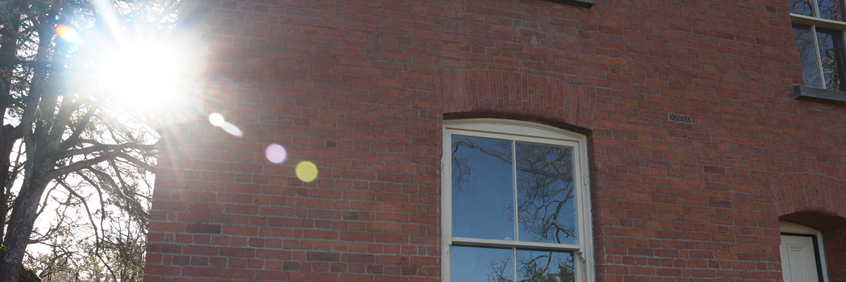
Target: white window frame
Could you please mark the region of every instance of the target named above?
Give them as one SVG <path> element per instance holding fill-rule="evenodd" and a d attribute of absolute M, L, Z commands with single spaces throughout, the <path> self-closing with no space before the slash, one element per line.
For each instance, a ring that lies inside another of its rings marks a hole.
<path fill-rule="evenodd" d="M 573 252 L 576 281 L 583 282 L 595 281 L 592 220 L 589 195 L 589 185 L 586 136 L 549 126 L 528 122 L 498 119 L 464 119 L 444 121 L 443 139 L 444 149 L 442 159 L 442 228 L 443 232 L 442 249 L 442 270 L 444 281 L 451 282 L 451 249 L 452 245 L 503 248 L 526 248 L 534 250 L 563 251 Z M 573 147 L 575 200 L 577 215 L 578 233 L 577 244 L 563 244 L 494 240 L 457 237 L 452 237 L 452 189 L 451 138 L 455 133 L 464 136 L 471 136 L 557 145 Z"/>
<path fill-rule="evenodd" d="M 814 50 L 817 61 L 817 66 L 820 78 L 820 82 L 823 89 L 830 89 L 827 85 L 825 79 L 821 56 L 819 48 L 819 42 L 817 38 L 817 32 L 816 28 L 819 27 L 846 32 L 846 22 L 826 19 L 820 17 L 818 0 L 811 0 L 812 2 L 814 16 L 810 16 L 798 14 L 790 13 L 792 23 L 796 23 L 810 26 L 814 44 Z M 840 65 L 838 71 L 846 71 L 846 66 Z M 840 1 L 842 5 L 846 5 L 843 0 L 833 0 L 836 1 Z M 841 35 L 842 40 L 846 40 L 846 33 L 842 37 Z M 812 85 L 808 82 L 805 82 L 805 85 Z M 846 19 L 846 14 L 842 16 Z M 839 90 L 837 89 L 831 89 L 832 90 Z M 845 81 L 840 83 L 846 83 Z"/>
<path fill-rule="evenodd" d="M 820 231 L 806 226 L 789 222 L 784 221 L 780 221 L 779 224 L 780 229 L 780 233 L 799 234 L 811 235 L 815 236 L 817 244 L 817 252 L 820 265 L 820 269 L 824 282 L 828 282 L 829 280 L 828 276 L 827 263 L 825 259 L 824 244 L 823 237 Z M 780 251 L 784 251 L 781 247 L 781 243 L 780 246 Z M 785 267 L 782 267 L 784 272 Z"/>

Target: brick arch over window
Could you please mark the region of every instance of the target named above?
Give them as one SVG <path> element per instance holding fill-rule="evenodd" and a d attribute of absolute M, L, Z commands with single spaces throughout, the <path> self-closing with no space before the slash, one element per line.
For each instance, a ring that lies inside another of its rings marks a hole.
<path fill-rule="evenodd" d="M 797 173 L 795 174 L 784 174 L 768 178 L 766 184 L 780 220 L 805 225 L 821 231 L 823 238 L 823 244 L 826 257 L 829 282 L 846 282 L 846 181 L 824 175 L 812 173 Z"/>
<path fill-rule="evenodd" d="M 564 128 L 582 133 L 580 129 L 592 128 L 594 114 L 595 94 L 556 78 L 532 73 L 504 70 L 472 69 L 470 70 L 451 70 L 438 72 L 439 90 L 442 96 L 442 108 L 445 115 L 455 118 L 486 117 L 499 117 L 516 119 L 545 121 L 562 127 L 574 126 L 579 128 Z"/>

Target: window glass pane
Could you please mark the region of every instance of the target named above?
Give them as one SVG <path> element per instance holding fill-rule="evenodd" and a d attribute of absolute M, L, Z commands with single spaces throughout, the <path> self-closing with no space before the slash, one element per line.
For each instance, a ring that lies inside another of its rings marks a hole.
<path fill-rule="evenodd" d="M 517 142 L 516 146 L 519 225 L 519 240 L 523 241 L 577 244 L 577 222 L 573 176 L 573 149 L 568 147 Z"/>
<path fill-rule="evenodd" d="M 512 157 L 512 141 L 505 141 L 471 137 L 452 136 L 452 194 L 453 236 L 484 239 L 511 240 L 515 239 L 513 210 L 514 200 Z"/>
<path fill-rule="evenodd" d="M 842 31 L 837 31 L 820 28 L 816 28 L 817 32 L 817 38 L 819 42 L 820 55 L 822 58 L 822 62 L 823 72 L 827 89 L 831 89 L 836 90 L 840 89 L 843 80 L 841 67 L 843 43 L 842 40 Z"/>
<path fill-rule="evenodd" d="M 451 281 L 458 282 L 512 282 L 513 272 L 512 249 L 500 249 L 451 246 L 450 271 Z"/>
<path fill-rule="evenodd" d="M 812 32 L 810 26 L 801 25 L 797 24 L 793 24 L 793 28 L 797 47 L 802 63 L 802 71 L 805 85 L 823 88 L 820 76 L 819 68 L 818 66 L 814 41 Z"/>
<path fill-rule="evenodd" d="M 813 16 L 813 8 L 812 4 L 813 0 L 790 0 L 790 13 L 799 14 L 809 16 Z"/>
<path fill-rule="evenodd" d="M 843 13 L 842 0 L 818 0 L 820 16 L 821 18 L 840 21 L 843 21 Z"/>
<path fill-rule="evenodd" d="M 517 250 L 517 271 L 518 281 L 535 282 L 570 282 L 575 281 L 575 270 L 573 257 L 572 253 L 566 252 L 538 251 Z"/>

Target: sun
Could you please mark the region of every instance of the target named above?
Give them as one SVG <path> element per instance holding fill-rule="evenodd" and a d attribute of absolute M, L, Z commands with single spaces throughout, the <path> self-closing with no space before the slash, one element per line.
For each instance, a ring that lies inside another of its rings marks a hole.
<path fill-rule="evenodd" d="M 158 108 L 177 102 L 184 88 L 183 83 L 190 74 L 189 63 L 182 59 L 176 51 L 163 44 L 149 43 L 137 43 L 110 50 L 104 55 L 98 65 L 96 77 L 99 85 L 106 93 L 109 99 L 113 99 L 119 103 L 135 107 Z"/>
<path fill-rule="evenodd" d="M 184 122 L 192 119 L 195 114 L 204 112 L 205 103 L 206 83 L 203 76 L 205 63 L 203 49 L 195 36 L 183 30 L 152 23 L 127 22 L 119 17 L 96 24 L 79 27 L 61 24 L 55 28 L 57 38 L 65 48 L 69 72 L 63 81 L 69 89 L 75 89 L 75 98 L 105 106 L 115 112 L 142 116 L 159 124 Z"/>
<path fill-rule="evenodd" d="M 100 15 L 98 22 L 90 24 L 81 32 L 70 26 L 62 25 L 57 26 L 56 33 L 62 39 L 76 46 L 82 53 L 80 59 L 89 61 L 85 64 L 90 79 L 89 86 L 96 86 L 97 100 L 102 101 L 116 102 L 124 107 L 164 109 L 181 99 L 184 95 L 192 90 L 191 82 L 196 81 L 199 65 L 197 61 L 198 51 L 192 37 L 182 30 L 173 28 L 170 14 L 165 13 L 164 8 L 150 3 L 144 3 L 112 6 L 102 1 L 95 1 L 94 5 Z M 130 17 L 122 16 L 129 11 L 138 11 L 137 15 Z"/>

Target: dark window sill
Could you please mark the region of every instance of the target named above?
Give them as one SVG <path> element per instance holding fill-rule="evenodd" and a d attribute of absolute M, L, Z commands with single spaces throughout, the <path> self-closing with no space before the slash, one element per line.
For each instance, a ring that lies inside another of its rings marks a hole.
<path fill-rule="evenodd" d="M 796 100 L 801 100 L 821 103 L 839 105 L 846 105 L 846 91 L 829 90 L 801 85 L 794 85 L 793 87 Z"/>
<path fill-rule="evenodd" d="M 594 3 L 595 0 L 546 0 L 546 1 L 565 4 L 570 5 L 584 7 L 591 8 Z"/>

